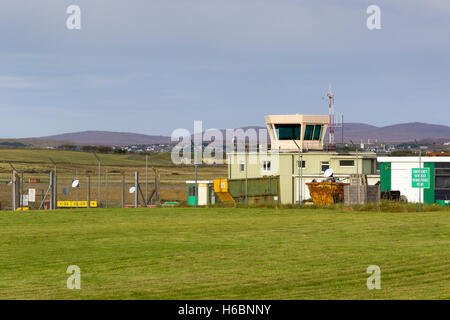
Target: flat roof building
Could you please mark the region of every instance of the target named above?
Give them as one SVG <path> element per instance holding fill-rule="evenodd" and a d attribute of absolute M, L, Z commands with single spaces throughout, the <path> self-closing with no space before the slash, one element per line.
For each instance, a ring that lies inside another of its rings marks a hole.
<path fill-rule="evenodd" d="M 349 182 L 350 176 L 358 173 L 367 175 L 368 185 L 375 185 L 379 180 L 377 165 L 376 154 L 371 152 L 365 152 L 357 154 L 353 152 L 329 152 L 324 150 L 324 139 L 328 126 L 329 117 L 321 115 L 270 115 L 265 117 L 271 143 L 271 149 L 266 152 L 231 152 L 227 153 L 228 173 L 228 179 L 243 179 L 260 178 L 266 176 L 279 176 L 280 190 L 280 204 L 293 204 L 298 203 L 300 195 L 302 200 L 310 199 L 310 195 L 306 183 L 316 180 L 322 180 L 324 173 L 327 169 L 333 169 L 334 177 L 344 182 Z M 299 193 L 299 179 L 301 180 Z"/>

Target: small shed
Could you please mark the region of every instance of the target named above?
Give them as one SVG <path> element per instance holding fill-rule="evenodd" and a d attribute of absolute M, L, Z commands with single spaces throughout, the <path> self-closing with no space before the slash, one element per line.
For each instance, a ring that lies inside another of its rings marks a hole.
<path fill-rule="evenodd" d="M 187 190 L 187 195 L 188 205 L 195 206 L 196 202 L 196 184 L 198 187 L 198 196 L 197 205 L 202 206 L 213 204 L 215 204 L 214 183 L 212 180 L 197 180 L 197 184 L 195 180 L 186 180 Z"/>
<path fill-rule="evenodd" d="M 425 156 L 421 157 L 379 157 L 378 161 L 380 164 L 381 191 L 400 191 L 401 195 L 405 196 L 409 202 L 419 202 L 419 200 L 429 204 L 437 203 L 440 204 L 448 204 L 450 201 L 450 157 L 446 156 Z"/>

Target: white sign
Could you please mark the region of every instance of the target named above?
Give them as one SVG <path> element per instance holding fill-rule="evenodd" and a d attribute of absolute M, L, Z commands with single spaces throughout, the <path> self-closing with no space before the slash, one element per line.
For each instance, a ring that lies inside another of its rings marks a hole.
<path fill-rule="evenodd" d="M 35 202 L 36 189 L 29 189 L 28 192 L 28 201 L 31 202 Z"/>
<path fill-rule="evenodd" d="M 26 207 L 28 206 L 29 202 L 29 196 L 24 194 L 23 196 L 22 194 L 21 204 L 19 205 Z"/>

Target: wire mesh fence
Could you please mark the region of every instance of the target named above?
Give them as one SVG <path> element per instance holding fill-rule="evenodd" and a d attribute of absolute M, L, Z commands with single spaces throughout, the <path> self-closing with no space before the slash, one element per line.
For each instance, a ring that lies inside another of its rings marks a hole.
<path fill-rule="evenodd" d="M 73 174 L 65 174 L 58 175 L 52 170 L 46 174 L 40 174 L 38 179 L 35 172 L 20 172 L 11 170 L 9 174 L 5 171 L 1 172 L 0 187 L 0 210 L 11 210 L 24 208 L 30 210 L 58 208 L 77 208 L 93 206 L 107 208 L 136 207 L 136 193 L 138 193 L 138 206 L 155 205 L 163 201 L 184 201 L 186 197 L 186 188 L 182 185 L 167 185 L 161 186 L 156 169 L 147 172 L 141 168 L 133 172 L 124 173 L 116 170 L 105 169 L 99 177 L 95 172 L 81 172 L 74 170 Z M 136 172 L 138 176 L 138 181 L 136 181 Z"/>

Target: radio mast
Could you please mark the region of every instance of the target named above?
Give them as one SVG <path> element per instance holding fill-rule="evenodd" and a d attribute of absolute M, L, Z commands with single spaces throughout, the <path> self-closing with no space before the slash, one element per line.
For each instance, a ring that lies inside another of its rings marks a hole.
<path fill-rule="evenodd" d="M 331 85 L 330 83 L 327 95 L 327 96 L 329 100 L 329 150 L 334 150 L 335 146 L 335 138 L 334 140 L 335 134 L 335 129 L 334 108 L 334 96 L 332 93 Z"/>

